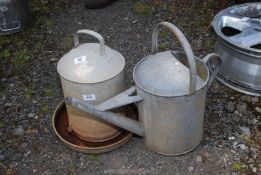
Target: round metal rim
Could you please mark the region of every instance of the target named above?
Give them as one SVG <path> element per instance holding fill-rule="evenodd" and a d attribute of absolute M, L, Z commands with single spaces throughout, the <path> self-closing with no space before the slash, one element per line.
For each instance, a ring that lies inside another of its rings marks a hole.
<path fill-rule="evenodd" d="M 205 81 L 199 89 L 196 89 L 195 93 L 193 94 L 185 94 L 181 95 L 169 96 L 165 95 L 157 94 L 146 89 L 141 86 L 143 85 L 140 85 L 137 81 L 135 77 L 136 70 L 139 65 L 144 61 L 150 57 L 150 55 L 142 59 L 138 62 L 134 68 L 133 73 L 133 79 L 135 83 L 136 87 L 137 87 L 145 92 L 155 96 L 168 98 L 179 97 L 187 96 L 191 96 L 195 94 L 199 91 L 206 87 L 208 82 L 210 73 L 208 68 L 206 64 L 199 58 L 195 56 L 193 57 L 204 64 L 208 71 L 207 72 L 207 76 Z M 170 52 L 176 53 L 180 53 L 184 54 L 184 52 L 176 51 L 172 51 Z"/>
<path fill-rule="evenodd" d="M 64 139 L 58 132 L 55 126 L 55 120 L 58 115 L 59 110 L 63 107 L 64 107 L 65 103 L 63 100 L 57 107 L 52 117 L 52 126 L 54 131 L 56 135 L 66 146 L 75 151 L 83 153 L 92 154 L 99 154 L 111 151 L 116 149 L 128 142 L 133 136 L 132 133 L 130 133 L 123 139 L 118 142 L 113 144 L 114 145 L 103 146 L 95 148 L 85 147 L 78 146 L 71 143 Z"/>
<path fill-rule="evenodd" d="M 60 77 L 61 77 L 65 80 L 76 84 L 96 84 L 103 83 L 107 81 L 109 81 L 114 78 L 121 74 L 124 70 L 125 68 L 125 64 L 122 71 L 121 69 L 121 72 L 120 72 L 116 75 L 110 78 L 99 82 L 87 83 L 82 83 L 74 81 L 68 80 L 70 79 L 65 78 L 61 75 L 59 73 Z"/>
<path fill-rule="evenodd" d="M 260 93 L 254 92 L 253 93 L 253 89 L 249 88 L 243 87 L 245 89 L 242 89 L 242 86 L 238 85 L 235 83 L 228 80 L 224 78 L 225 77 L 219 74 L 221 73 L 218 73 L 216 78 L 217 78 L 218 81 L 228 87 L 238 92 L 253 96 L 261 96 L 261 90 Z"/>
<path fill-rule="evenodd" d="M 194 146 L 189 149 L 188 150 L 181 153 L 173 154 L 166 154 L 161 152 L 155 151 L 155 150 L 151 148 L 146 144 L 146 146 L 148 149 L 161 155 L 168 156 L 178 156 L 186 154 L 192 151 L 197 148 L 200 144 L 203 138 L 203 134 L 199 142 L 200 143 L 198 143 Z"/>
<path fill-rule="evenodd" d="M 236 44 L 226 38 L 229 38 L 226 36 L 219 30 L 218 23 L 221 17 L 225 15 L 222 13 L 228 14 L 230 13 L 224 13 L 227 12 L 237 7 L 238 9 L 238 7 L 242 7 L 255 4 L 260 4 L 261 6 L 261 2 L 254 2 L 252 3 L 246 3 L 232 6 L 225 9 L 219 12 L 214 18 L 212 24 L 214 30 L 219 37 L 226 42 L 234 46 L 235 47 L 248 52 L 251 52 L 259 54 L 261 53 L 261 50 L 252 48 L 245 48 Z M 242 17 L 243 19 L 243 16 Z"/>
<path fill-rule="evenodd" d="M 218 39 L 220 42 L 221 43 L 232 50 L 233 50 L 243 55 L 251 56 L 253 59 L 260 59 L 261 57 L 256 56 L 258 55 L 253 54 L 253 51 L 252 53 L 248 51 L 247 52 L 242 50 L 242 49 L 239 48 L 234 46 L 235 45 L 232 45 L 228 42 L 227 41 L 222 39 L 223 38 L 218 38 Z"/>

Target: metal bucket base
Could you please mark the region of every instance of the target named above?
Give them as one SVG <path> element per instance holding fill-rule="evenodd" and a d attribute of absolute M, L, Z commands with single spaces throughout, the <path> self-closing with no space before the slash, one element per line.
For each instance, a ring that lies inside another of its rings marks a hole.
<path fill-rule="evenodd" d="M 230 80 L 220 73 L 218 73 L 217 77 L 218 81 L 225 85 L 226 86 L 232 89 L 241 93 L 247 94 L 248 95 L 257 96 L 261 96 L 261 90 L 254 90 L 253 88 L 244 86 L 239 83 L 238 83 L 234 81 Z"/>
<path fill-rule="evenodd" d="M 102 142 L 90 142 L 82 140 L 77 137 L 72 133 L 67 131 L 67 127 L 69 126 L 68 117 L 65 104 L 66 103 L 62 102 L 58 106 L 53 115 L 52 124 L 54 130 L 59 139 L 67 146 L 73 150 L 83 153 L 96 154 L 108 152 L 118 148 L 127 142 L 132 138 L 132 134 L 129 132 L 124 130 L 123 132 L 116 137 L 110 140 Z M 119 109 L 119 110 L 123 111 L 126 115 L 128 117 L 133 119 L 137 119 L 138 117 L 137 107 L 134 105 L 129 105 Z"/>
<path fill-rule="evenodd" d="M 197 148 L 200 144 L 203 137 L 203 134 L 202 137 L 200 140 L 197 144 L 193 146 L 189 149 L 183 152 L 175 153 L 171 154 L 173 153 L 167 153 L 169 154 L 160 152 L 159 151 L 152 148 L 148 145 L 146 145 L 147 148 L 152 151 L 161 155 L 168 156 L 178 156 L 186 154 L 192 151 Z"/>
<path fill-rule="evenodd" d="M 9 35 L 23 31 L 29 28 L 33 25 L 33 18 L 31 17 L 29 17 L 28 21 L 30 21 L 26 24 L 25 24 L 19 28 L 11 30 L 6 31 L 2 31 L 0 28 L 0 36 Z"/>
<path fill-rule="evenodd" d="M 108 138 L 108 137 L 105 139 L 99 139 L 95 138 L 95 140 L 87 139 L 85 137 L 78 133 L 72 130 L 73 134 L 82 140 L 89 142 L 104 142 L 110 140 L 111 140 L 116 137 L 120 135 L 121 134 L 123 130 L 119 130 L 119 132 L 112 136 Z"/>
<path fill-rule="evenodd" d="M 24 30 L 25 30 L 31 26 L 31 24 L 27 26 L 28 27 L 13 30 L 9 31 L 4 32 L 6 31 L 1 31 L 0 29 L 0 36 L 9 35 L 20 32 Z"/>

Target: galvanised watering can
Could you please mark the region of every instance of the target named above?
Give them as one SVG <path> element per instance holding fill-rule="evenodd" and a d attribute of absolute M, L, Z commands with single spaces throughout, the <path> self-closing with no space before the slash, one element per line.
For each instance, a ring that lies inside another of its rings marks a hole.
<path fill-rule="evenodd" d="M 90 30 L 83 29 L 78 31 L 74 34 L 74 48 L 60 59 L 57 66 L 57 69 L 60 75 L 62 84 L 63 92 L 65 97 L 70 96 L 82 102 L 87 102 L 94 105 L 99 104 L 104 101 L 109 99 L 114 96 L 123 91 L 124 85 L 124 76 L 125 58 L 117 51 L 112 49 L 105 45 L 104 38 L 99 34 Z M 69 124 L 68 130 L 84 140 L 94 142 L 101 142 L 115 138 L 117 136 L 121 133 L 122 129 L 115 126 L 104 121 L 99 120 L 90 115 L 70 106 L 67 105 Z M 99 43 L 86 43 L 80 44 L 78 38 L 83 35 L 92 36 L 98 39 Z"/>
<path fill-rule="evenodd" d="M 202 60 L 194 56 L 191 48 L 187 40 L 181 31 L 175 26 L 168 22 L 162 22 L 155 27 L 152 36 L 152 55 L 142 59 L 134 68 L 133 77 L 136 86 L 131 88 L 108 100 L 98 105 L 93 105 L 88 103 L 84 103 L 76 99 L 68 97 L 66 99 L 66 103 L 76 108 L 91 114 L 96 117 L 123 128 L 143 137 L 147 146 L 153 151 L 166 155 L 179 155 L 188 152 L 196 147 L 201 141 L 203 134 L 203 124 L 206 94 L 207 89 L 210 85 L 218 71 L 221 64 L 221 60 L 218 54 L 209 54 Z M 158 52 L 158 35 L 160 26 L 166 26 L 177 37 L 184 49 L 185 53 L 176 51 L 172 51 Z M 108 111 L 115 108 L 137 102 L 139 114 L 139 121 L 132 120 L 121 115 Z"/>

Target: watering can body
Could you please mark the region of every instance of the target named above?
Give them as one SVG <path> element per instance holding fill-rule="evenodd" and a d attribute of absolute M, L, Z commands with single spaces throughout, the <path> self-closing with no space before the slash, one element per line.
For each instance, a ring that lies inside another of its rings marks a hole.
<path fill-rule="evenodd" d="M 201 71 L 201 78 L 203 79 L 204 83 L 201 88 L 194 93 L 190 95 L 180 96 L 173 96 L 165 97 L 146 92 L 145 90 L 136 85 L 136 92 L 143 100 L 137 104 L 139 110 L 140 122 L 141 122 L 145 132 L 144 137 L 146 145 L 153 151 L 161 154 L 168 155 L 179 155 L 188 152 L 196 147 L 200 142 L 203 136 L 203 125 L 206 93 L 208 85 L 209 77 L 209 72 L 207 67 L 205 63 L 200 59 L 195 57 L 197 68 L 197 72 Z M 175 52 L 175 57 L 183 61 L 185 60 L 185 54 L 181 52 Z"/>
<path fill-rule="evenodd" d="M 145 142 L 148 148 L 155 152 L 166 155 L 179 155 L 188 152 L 197 146 L 200 142 L 202 138 L 203 134 L 203 118 L 204 120 L 205 94 L 206 88 L 202 89 L 195 94 L 189 97 L 172 97 L 168 98 L 155 96 L 156 95 L 149 94 L 138 88 L 137 89 L 137 94 L 147 100 L 144 100 L 138 104 L 139 114 L 141 123 L 144 128 L 145 134 Z M 200 101 L 197 99 L 201 99 Z"/>
<path fill-rule="evenodd" d="M 122 91 L 124 87 L 124 75 L 125 59 L 120 53 L 106 46 L 104 39 L 101 35 L 93 31 L 84 29 L 77 31 L 74 35 L 74 43 L 75 47 L 61 58 L 58 63 L 57 68 L 60 75 L 63 91 L 65 97 L 70 96 L 79 100 L 82 102 L 87 102 L 91 104 L 96 105 L 104 101 L 109 99 Z M 69 124 L 68 130 L 84 140 L 92 142 L 101 142 L 115 138 L 121 133 L 122 129 L 107 122 L 99 120 L 89 114 L 67 105 Z M 92 36 L 99 40 L 99 43 L 89 43 L 79 44 L 79 35 L 87 35 Z"/>

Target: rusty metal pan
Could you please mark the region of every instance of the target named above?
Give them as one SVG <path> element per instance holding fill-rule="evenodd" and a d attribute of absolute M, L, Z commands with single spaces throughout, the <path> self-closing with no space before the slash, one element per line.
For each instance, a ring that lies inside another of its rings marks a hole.
<path fill-rule="evenodd" d="M 77 137 L 71 132 L 68 131 L 67 128 L 69 124 L 68 119 L 66 108 L 64 101 L 58 105 L 53 115 L 52 122 L 52 124 L 54 131 L 59 139 L 67 146 L 73 150 L 77 151 L 78 152 L 92 154 L 98 154 L 108 152 L 116 149 L 123 145 L 127 142 L 132 138 L 132 134 L 129 132 L 124 130 L 124 131 L 116 137 L 110 140 L 102 142 L 90 142 L 83 140 L 82 140 Z M 127 117 L 134 119 L 138 119 L 138 113 L 136 105 L 129 105 L 122 108 L 118 109 L 117 108 L 117 112 L 125 113 Z"/>

